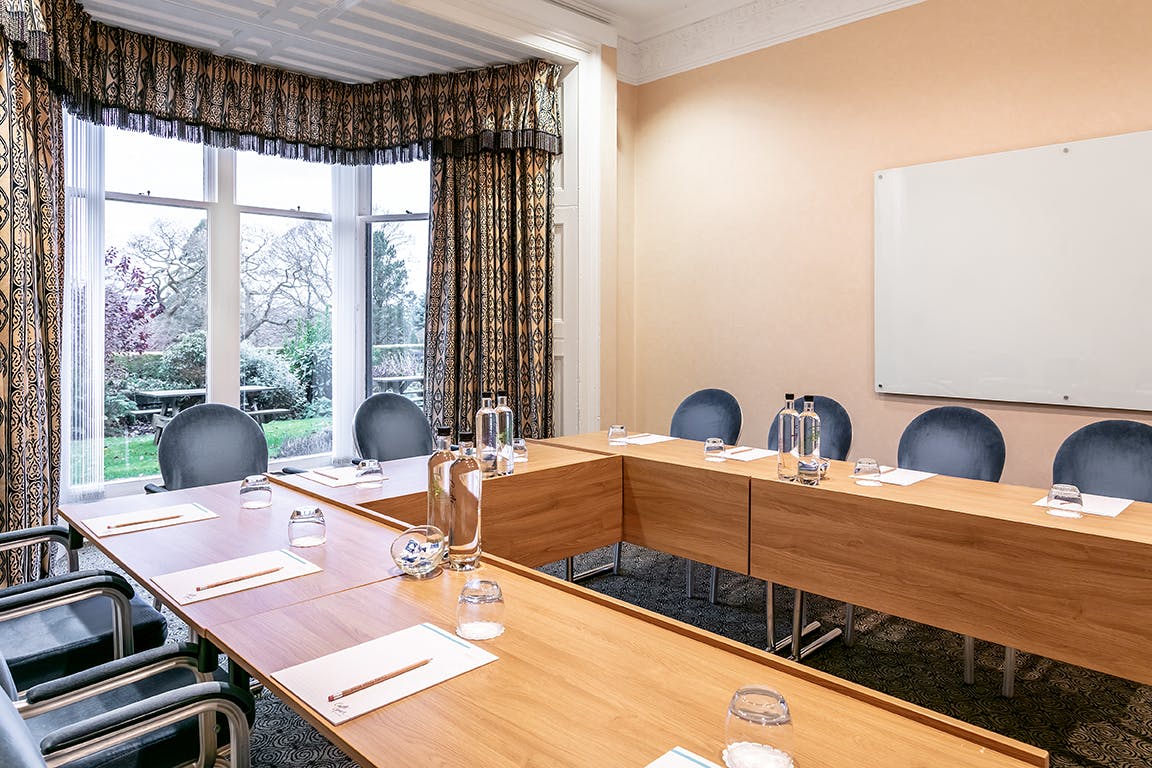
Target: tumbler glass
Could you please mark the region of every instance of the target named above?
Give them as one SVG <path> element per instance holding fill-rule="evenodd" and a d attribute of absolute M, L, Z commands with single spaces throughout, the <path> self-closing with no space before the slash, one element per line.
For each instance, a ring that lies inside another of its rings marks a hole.
<path fill-rule="evenodd" d="M 270 507 L 272 500 L 272 489 L 270 480 L 263 475 L 249 475 L 242 480 L 239 491 L 240 504 L 243 509 L 257 509 Z"/>

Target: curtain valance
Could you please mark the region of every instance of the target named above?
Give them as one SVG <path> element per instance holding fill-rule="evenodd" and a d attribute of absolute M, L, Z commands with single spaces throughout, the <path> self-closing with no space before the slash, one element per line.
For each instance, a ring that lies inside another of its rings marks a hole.
<path fill-rule="evenodd" d="M 561 149 L 558 95 L 559 66 L 540 61 L 451 74 L 439 74 L 362 84 L 347 84 L 220 56 L 190 46 L 110 26 L 94 20 L 75 0 L 22 0 L 26 3 L 43 2 L 51 55 L 42 67 L 64 96 L 67 108 L 87 120 L 191 141 L 329 163 L 372 164 L 429 157 L 434 144 L 440 154 L 461 155 L 489 149 L 539 149 L 556 155 Z"/>
<path fill-rule="evenodd" d="M 49 39 L 40 0 L 0 0 L 0 31 L 7 40 L 16 46 L 27 61 L 45 61 L 49 59 L 50 53 Z"/>

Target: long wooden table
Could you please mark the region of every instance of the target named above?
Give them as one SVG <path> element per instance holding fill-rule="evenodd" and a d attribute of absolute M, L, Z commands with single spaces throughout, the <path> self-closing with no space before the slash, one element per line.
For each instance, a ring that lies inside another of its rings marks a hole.
<path fill-rule="evenodd" d="M 1031 503 L 1045 496 L 1046 490 L 938 476 L 907 486 L 860 487 L 850 479 L 852 464 L 832 461 L 827 479 L 815 488 L 777 480 L 775 460 L 705 462 L 700 442 L 678 440 L 643 446 L 609 446 L 604 432 L 553 439 L 556 444 L 623 457 L 625 503 L 624 540 L 717 565 L 732 570 L 1144 683 L 1152 683 L 1152 503 L 1134 503 L 1117 518 L 1056 519 Z M 744 518 L 736 491 L 720 504 L 715 488 L 739 479 L 749 482 Z M 735 541 L 746 541 L 748 560 L 741 566 L 738 547 L 727 549 Z M 666 505 L 662 494 L 648 489 L 665 485 L 677 493 Z M 642 476 L 644 492 L 632 490 L 631 479 Z"/>
<path fill-rule="evenodd" d="M 444 765 L 527 766 L 645 765 L 678 743 L 718 761 L 727 699 L 741 684 L 764 683 L 780 688 L 791 701 L 796 724 L 798 765 L 806 768 L 841 766 L 1045 766 L 1044 752 L 608 598 L 487 554 L 480 574 L 501 582 L 508 602 L 507 633 L 488 645 L 501 660 L 334 728 L 275 682 L 272 672 L 425 620 L 452 628 L 456 598 L 465 575 L 448 573 L 424 582 L 397 577 L 386 553 L 400 523 L 349 498 L 364 489 L 326 489 L 343 500 L 329 502 L 319 490 L 307 495 L 284 485 L 275 488 L 273 508 L 265 510 L 240 510 L 236 482 L 185 491 L 63 507 L 61 513 L 79 532 L 89 532 L 83 521 L 98 515 L 197 501 L 221 515 L 218 519 L 92 540 L 138 581 L 148 586 L 161 574 L 285 546 L 288 510 L 303 503 L 318 503 L 328 516 L 328 543 L 300 552 L 326 569 L 322 572 L 173 609 L 199 633 L 257 676 L 330 739 L 366 765 Z M 569 472 L 614 469 L 619 483 L 621 458 L 529 448 L 537 469 L 486 481 L 485 514 L 492 487 L 544 484 L 576 483 Z M 580 488 L 561 488 L 537 508 L 514 505 L 492 517 L 547 514 L 559 521 L 583 513 Z M 620 529 L 610 524 L 596 540 L 619 539 Z"/>
<path fill-rule="evenodd" d="M 515 464 L 514 474 L 484 480 L 482 503 L 482 550 L 531 566 L 542 565 L 621 541 L 622 478 L 620 458 L 574 450 L 538 441 L 529 441 L 528 461 Z M 364 489 L 353 486 L 334 488 L 299 475 L 271 475 L 276 482 L 359 513 L 401 520 L 412 525 L 426 523 L 427 457 L 417 457 L 381 463 L 387 479 L 380 488 Z"/>

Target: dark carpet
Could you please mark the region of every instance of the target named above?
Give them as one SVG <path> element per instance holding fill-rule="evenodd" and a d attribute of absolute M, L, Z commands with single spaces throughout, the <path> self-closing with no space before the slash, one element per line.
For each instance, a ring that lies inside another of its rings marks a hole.
<path fill-rule="evenodd" d="M 806 659 L 807 665 L 1050 751 L 1052 767 L 1147 768 L 1152 765 L 1152 688 L 1030 654 L 1018 654 L 1015 698 L 1007 700 L 999 695 L 1003 647 L 977 642 L 976 684 L 969 686 L 962 683 L 962 643 L 959 635 L 861 608 L 856 613 L 857 642 L 851 649 L 836 640 Z M 621 574 L 597 576 L 584 584 L 595 590 L 756 647 L 765 645 L 765 585 L 756 579 L 721 571 L 717 606 L 706 601 L 708 567 L 696 567 L 696 598 L 685 598 L 684 559 L 625 544 Z M 253 765 L 331 768 L 356 765 L 272 695 L 261 693 L 253 736 Z M 842 624 L 843 605 L 815 596 L 809 614 L 829 627 Z M 789 629 L 792 591 L 778 586 L 775 592 L 779 636 Z M 577 558 L 578 570 L 610 560 L 610 548 Z M 109 563 L 90 546 L 84 549 L 82 567 L 109 567 Z M 186 631 L 181 622 L 168 614 L 174 640 Z M 541 569 L 555 576 L 563 576 L 562 562 Z"/>

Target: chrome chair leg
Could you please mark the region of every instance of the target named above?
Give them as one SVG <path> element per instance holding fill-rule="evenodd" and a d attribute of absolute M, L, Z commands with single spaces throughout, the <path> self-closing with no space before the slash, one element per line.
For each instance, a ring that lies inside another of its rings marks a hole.
<path fill-rule="evenodd" d="M 622 542 L 618 542 L 614 545 L 613 562 L 613 567 L 612 571 L 613 575 L 618 575 L 620 570 L 622 554 Z"/>
<path fill-rule="evenodd" d="M 791 636 L 791 650 L 790 657 L 794 660 L 799 661 L 801 657 L 800 651 L 802 646 L 800 645 L 803 622 L 803 608 L 806 597 L 805 593 L 798 589 L 794 589 L 793 618 Z"/>
<path fill-rule="evenodd" d="M 565 579 L 570 582 L 574 582 L 574 557 L 568 557 L 565 561 Z"/>
<path fill-rule="evenodd" d="M 769 580 L 766 584 L 766 625 L 767 645 L 766 650 L 771 653 L 776 652 L 775 621 L 774 596 L 774 583 Z"/>
<path fill-rule="evenodd" d="M 845 613 L 844 626 L 842 635 L 842 639 L 845 645 L 849 647 L 853 646 L 855 642 L 854 623 L 854 619 L 855 605 L 851 603 L 845 603 Z"/>
<path fill-rule="evenodd" d="M 963 663 L 963 677 L 964 683 L 970 685 L 974 683 L 975 671 L 974 648 L 974 638 L 965 634 L 963 637 L 964 656 Z"/>
<path fill-rule="evenodd" d="M 686 562 L 686 595 L 689 599 L 693 597 L 693 578 L 694 562 L 689 558 Z"/>
<path fill-rule="evenodd" d="M 1017 650 L 1006 646 L 1004 653 L 1004 666 L 1002 682 L 1002 695 L 1007 698 L 1012 698 L 1014 695 L 1014 687 L 1016 660 Z"/>
<path fill-rule="evenodd" d="M 716 601 L 718 577 L 718 569 L 716 566 L 712 566 L 710 572 L 709 599 L 711 604 L 715 605 Z"/>

